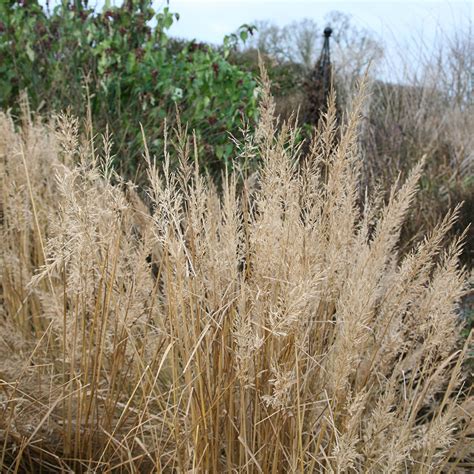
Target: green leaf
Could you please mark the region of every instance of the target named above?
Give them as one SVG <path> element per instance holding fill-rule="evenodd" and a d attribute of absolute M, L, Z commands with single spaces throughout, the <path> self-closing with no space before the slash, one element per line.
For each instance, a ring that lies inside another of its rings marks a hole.
<path fill-rule="evenodd" d="M 233 151 L 233 147 L 232 143 L 229 143 L 225 145 L 224 155 L 227 157 L 230 157 Z"/>
<path fill-rule="evenodd" d="M 26 51 L 26 53 L 31 62 L 34 62 L 35 58 L 35 54 L 33 50 L 31 48 L 29 44 L 27 44 L 25 49 Z"/>
<path fill-rule="evenodd" d="M 245 43 L 246 39 L 247 41 L 248 35 L 248 31 L 244 30 L 243 29 L 240 33 L 240 39 Z"/>
<path fill-rule="evenodd" d="M 216 145 L 215 150 L 216 157 L 219 159 L 222 159 L 224 155 L 225 150 L 223 145 Z"/>

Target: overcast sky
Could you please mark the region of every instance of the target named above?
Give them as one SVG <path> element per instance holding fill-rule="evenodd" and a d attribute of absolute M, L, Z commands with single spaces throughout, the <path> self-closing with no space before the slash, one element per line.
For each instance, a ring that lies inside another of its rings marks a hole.
<path fill-rule="evenodd" d="M 172 34 L 188 38 L 194 38 L 218 43 L 224 35 L 235 30 L 242 24 L 257 20 L 269 20 L 280 25 L 307 17 L 323 24 L 326 13 L 336 10 L 349 14 L 355 24 L 373 31 L 382 40 L 388 41 L 395 37 L 402 40 L 407 39 L 412 35 L 425 38 L 428 42 L 433 41 L 437 31 L 441 29 L 449 32 L 472 19 L 473 6 L 471 1 L 461 0 L 437 2 L 429 1 L 410 1 L 406 0 L 392 1 L 348 1 L 290 0 L 221 0 L 217 1 L 187 0 L 169 0 L 170 9 L 180 13 L 181 18 L 170 30 Z M 166 5 L 167 1 L 163 0 L 156 5 Z"/>

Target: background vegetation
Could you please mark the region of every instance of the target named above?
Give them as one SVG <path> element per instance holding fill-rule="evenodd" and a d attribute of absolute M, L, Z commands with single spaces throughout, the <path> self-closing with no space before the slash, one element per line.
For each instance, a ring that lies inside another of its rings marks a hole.
<path fill-rule="evenodd" d="M 151 152 L 162 153 L 163 126 L 165 118 L 171 126 L 176 121 L 176 109 L 180 111 L 182 121 L 195 131 L 199 145 L 206 158 L 202 163 L 211 172 L 219 172 L 235 151 L 227 136 L 229 132 L 237 134 L 242 124 L 242 119 L 253 120 L 256 106 L 255 93 L 256 82 L 250 73 L 230 63 L 227 58 L 237 42 L 248 37 L 250 28 L 243 26 L 237 35 L 228 35 L 220 48 L 201 43 L 170 41 L 166 31 L 179 16 L 165 8 L 158 12 L 153 9 L 151 0 L 123 2 L 122 6 L 108 8 L 99 13 L 82 0 L 61 2 L 51 11 L 47 11 L 35 0 L 15 0 L 0 3 L 0 106 L 5 109 L 10 108 L 18 115 L 18 99 L 20 91 L 27 90 L 31 107 L 44 113 L 68 109 L 74 116 L 91 116 L 98 131 L 108 126 L 114 137 L 117 159 L 121 172 L 133 177 L 140 159 L 142 147 L 140 124 L 148 131 Z"/>

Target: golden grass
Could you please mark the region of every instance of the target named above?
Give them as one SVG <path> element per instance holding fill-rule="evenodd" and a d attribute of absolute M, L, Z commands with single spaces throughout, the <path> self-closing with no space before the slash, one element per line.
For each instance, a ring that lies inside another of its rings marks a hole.
<path fill-rule="evenodd" d="M 371 197 L 359 203 L 358 114 L 365 97 L 360 93 L 342 129 L 336 129 L 334 101 L 306 159 L 299 161 L 294 129 L 288 124 L 278 128 L 266 79 L 256 135 L 246 137 L 239 160 L 258 154 L 262 161 L 257 187 L 239 183 L 237 172 L 224 177 L 222 192 L 198 173 L 193 147 L 180 130 L 175 141 L 181 164 L 179 172 L 170 172 L 168 154 L 162 168 L 145 152 L 149 176 L 150 212 L 130 183 L 124 183 L 112 172 L 109 139 L 105 137 L 105 156 L 97 157 L 91 142 L 79 140 L 77 122 L 62 115 L 51 126 L 32 121 L 27 112 L 22 129 L 16 132 L 9 116 L 0 116 L 0 150 L 2 173 L 2 255 L 0 333 L 0 464 L 2 472 L 437 472 L 472 468 L 472 397 L 462 381 L 461 367 L 473 335 L 460 347 L 457 307 L 465 288 L 465 274 L 458 264 L 462 238 L 443 246 L 443 238 L 459 214 L 456 208 L 411 252 L 400 256 L 396 249 L 400 230 L 415 195 L 423 164 L 416 166 L 404 184 L 395 184 L 387 205 Z"/>

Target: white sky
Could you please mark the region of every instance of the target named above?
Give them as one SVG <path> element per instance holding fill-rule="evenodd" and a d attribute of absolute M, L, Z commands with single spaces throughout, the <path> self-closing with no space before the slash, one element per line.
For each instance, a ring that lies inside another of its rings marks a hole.
<path fill-rule="evenodd" d="M 418 37 L 422 36 L 428 41 L 433 40 L 438 29 L 452 31 L 457 25 L 466 24 L 473 15 L 473 3 L 465 0 L 431 1 L 410 1 L 406 0 L 392 1 L 355 1 L 285 0 L 221 0 L 217 1 L 193 0 L 169 0 L 170 10 L 180 13 L 181 18 L 169 31 L 173 35 L 213 42 L 220 42 L 223 36 L 235 30 L 243 23 L 249 23 L 255 20 L 269 20 L 279 25 L 307 17 L 323 24 L 325 15 L 330 12 L 336 10 L 349 14 L 355 24 L 372 31 L 383 40 L 390 40 L 394 37 L 404 39 L 414 35 Z M 168 2 L 161 0 L 156 4 L 165 6 Z"/>

